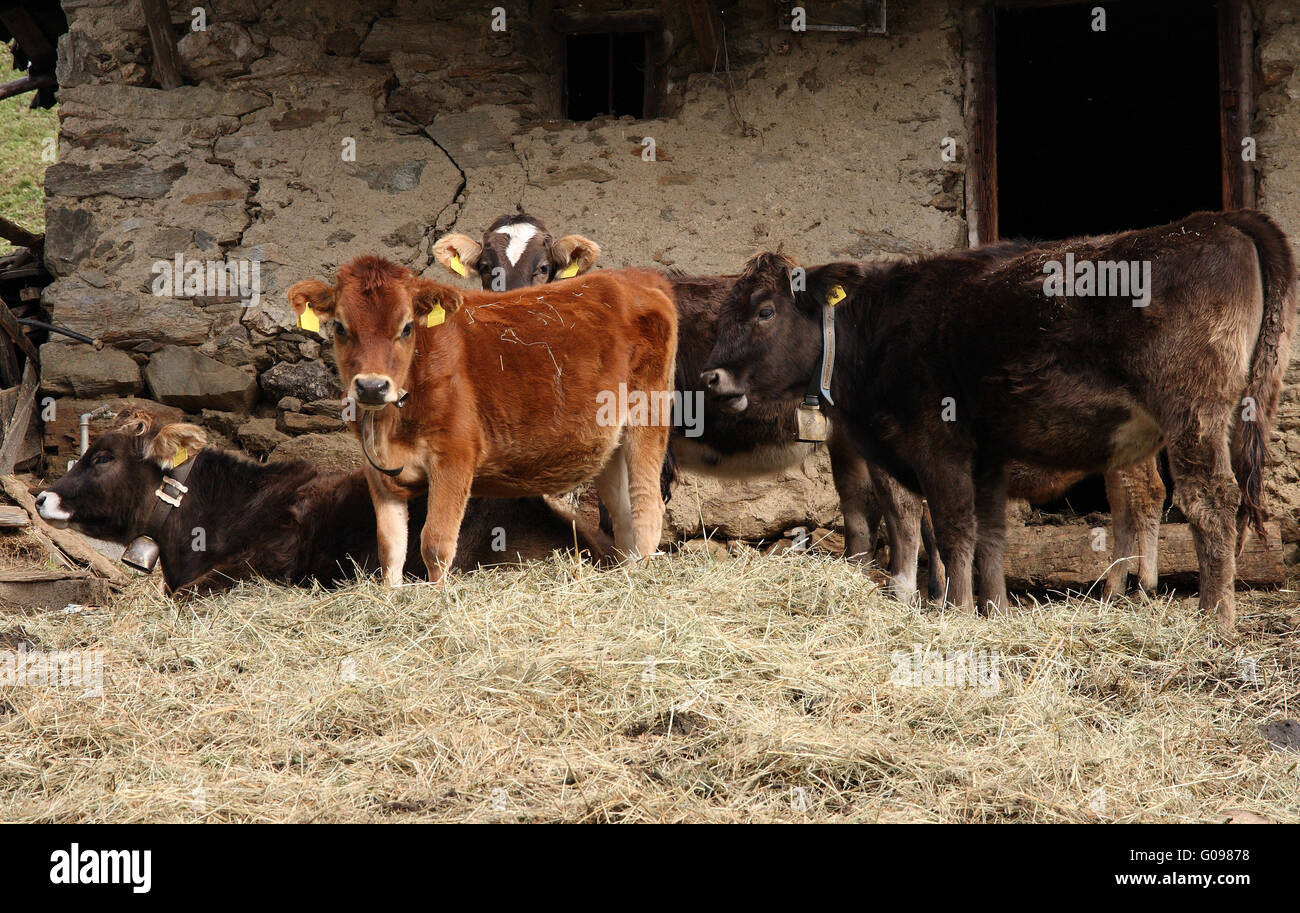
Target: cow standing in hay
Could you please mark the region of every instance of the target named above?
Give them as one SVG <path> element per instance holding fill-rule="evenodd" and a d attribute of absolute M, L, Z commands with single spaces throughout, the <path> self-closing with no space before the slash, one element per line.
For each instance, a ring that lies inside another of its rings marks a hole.
<path fill-rule="evenodd" d="M 865 462 L 847 438 L 832 426 L 827 436 L 827 447 L 844 521 L 845 557 L 860 558 L 873 554 L 878 525 L 883 518 L 889 545 L 891 581 L 896 595 L 906 602 L 915 594 L 919 551 L 924 542 L 929 557 L 929 594 L 941 598 L 943 568 L 922 500 L 879 467 Z M 665 495 L 679 467 L 706 475 L 739 480 L 758 477 L 801 465 L 816 445 L 799 440 L 797 414 L 805 389 L 792 387 L 774 399 L 748 403 L 745 410 L 722 409 L 716 400 L 707 399 L 691 430 L 675 422 L 664 477 Z M 555 240 L 539 218 L 523 213 L 501 216 L 483 233 L 481 244 L 462 234 L 446 235 L 434 245 L 435 258 L 447 270 L 466 278 L 476 277 L 486 291 L 503 285 L 508 291 L 575 275 L 590 269 L 601 252 L 598 244 L 578 234 Z M 1115 533 L 1116 559 L 1107 576 L 1104 592 L 1108 596 L 1124 593 L 1130 571 L 1136 572 L 1139 585 L 1150 592 L 1156 587 L 1159 523 L 1165 492 L 1154 457 L 1137 466 L 1112 470 L 1104 475 Z M 716 341 L 719 320 L 735 275 L 695 276 L 669 272 L 678 311 L 679 333 L 675 386 L 683 400 L 705 394 L 700 374 Z M 1037 504 L 1056 499 L 1087 474 L 1052 471 L 1017 463 L 1009 471 L 1009 494 Z M 804 277 L 804 293 L 820 302 L 829 294 L 850 295 L 865 274 L 863 264 L 841 261 L 807 268 Z M 967 253 L 984 261 L 1028 246 L 1017 241 Z"/>
<path fill-rule="evenodd" d="M 316 279 L 298 282 L 287 291 L 290 304 L 300 316 L 309 310 L 333 322 L 335 355 L 349 395 L 364 412 L 359 431 L 370 466 L 365 471 L 375 509 L 385 581 L 400 584 L 406 552 L 407 499 L 428 489 L 428 512 L 420 549 L 432 580 L 440 580 L 455 557 L 460 522 L 469 496 L 504 497 L 563 493 L 593 478 L 614 519 L 615 547 L 628 558 L 648 555 L 657 548 L 664 515 L 658 477 L 667 444 L 670 418 L 652 414 L 671 401 L 677 315 L 666 280 L 650 270 L 618 270 L 511 293 L 466 292 L 426 279 L 384 259 L 366 256 L 340 267 L 333 287 Z"/>
<path fill-rule="evenodd" d="M 1054 469 L 1096 472 L 1140 462 L 1166 445 L 1175 482 L 1174 500 L 1192 527 L 1200 571 L 1200 609 L 1216 613 L 1220 631 L 1235 628 L 1235 546 L 1247 523 L 1264 536 L 1263 469 L 1295 322 L 1296 274 L 1289 242 L 1267 215 L 1247 210 L 1225 213 L 1199 213 L 1165 227 L 1057 242 L 986 258 L 947 254 L 872 270 L 832 318 L 837 338 L 830 412 L 861 452 L 928 497 L 949 579 L 949 601 L 965 611 L 975 608 L 973 570 L 978 558 L 981 606 L 1005 605 L 1003 563 L 1008 462 L 1016 459 Z M 823 349 L 822 313 L 800 305 L 791 291 L 789 260 L 762 254 L 750 262 L 734 287 L 704 379 L 712 394 L 731 404 L 809 382 Z M 1129 288 L 1099 287 L 1122 276 L 1115 264 L 1126 264 Z"/>

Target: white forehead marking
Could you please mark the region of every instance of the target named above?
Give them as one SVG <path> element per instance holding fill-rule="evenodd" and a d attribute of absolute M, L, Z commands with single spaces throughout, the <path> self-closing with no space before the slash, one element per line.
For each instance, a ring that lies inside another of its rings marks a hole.
<path fill-rule="evenodd" d="M 506 249 L 506 255 L 512 266 L 516 265 L 523 253 L 528 243 L 537 232 L 537 226 L 527 223 L 518 223 L 501 228 L 493 233 L 505 235 L 510 239 Z"/>

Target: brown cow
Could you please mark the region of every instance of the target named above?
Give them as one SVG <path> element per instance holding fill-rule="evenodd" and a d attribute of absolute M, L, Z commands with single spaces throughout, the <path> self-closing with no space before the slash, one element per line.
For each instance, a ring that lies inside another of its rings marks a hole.
<path fill-rule="evenodd" d="M 1008 462 L 1017 460 L 1058 470 L 1101 471 L 1141 462 L 1166 444 L 1175 483 L 1174 500 L 1191 525 L 1200 562 L 1200 608 L 1215 612 L 1221 631 L 1235 626 L 1235 546 L 1247 522 L 1263 536 L 1262 472 L 1295 322 L 1296 274 L 1288 239 L 1264 213 L 1198 213 L 1168 226 L 1058 242 L 987 258 L 944 255 L 872 270 L 835 315 L 838 337 L 831 414 L 863 454 L 927 496 L 950 583 L 949 599 L 961 609 L 974 610 L 973 567 L 978 554 L 981 605 L 1005 604 L 1003 565 Z M 789 260 L 761 254 L 734 284 L 710 364 L 715 395 L 734 403 L 810 381 L 821 352 L 820 312 L 801 304 L 791 290 Z"/>
<path fill-rule="evenodd" d="M 506 293 L 466 292 L 420 277 L 389 261 L 365 256 L 339 268 L 334 287 L 314 279 L 296 283 L 287 292 L 292 308 L 302 316 L 308 308 L 333 321 L 335 356 L 351 397 L 366 414 L 359 430 L 372 465 L 365 470 L 375 506 L 384 576 L 394 586 L 400 581 L 406 550 L 406 499 L 428 490 L 429 508 L 420 548 L 432 580 L 439 580 L 454 558 L 460 519 L 470 494 L 497 497 L 563 493 L 592 478 L 613 517 L 616 548 L 627 557 L 647 556 L 657 548 L 664 514 L 658 478 L 668 439 L 677 317 L 668 283 L 656 272 L 641 270 L 606 271 L 541 287 Z M 381 470 L 376 459 L 397 468 Z"/>
<path fill-rule="evenodd" d="M 571 277 L 589 270 L 600 254 L 599 245 L 580 235 L 567 235 L 556 241 L 539 218 L 521 213 L 497 218 L 484 233 L 481 244 L 464 234 L 454 234 L 443 237 L 434 246 L 435 257 L 445 268 L 463 277 L 478 276 L 484 290 L 501 292 Z"/>
<path fill-rule="evenodd" d="M 326 471 L 303 461 L 256 463 L 240 455 L 207 447 L 203 429 L 186 423 L 160 424 L 144 412 L 125 416 L 117 428 L 99 438 L 58 482 L 36 497 L 37 510 L 49 523 L 124 545 L 145 534 L 157 542 L 163 578 L 171 591 L 208 593 L 226 589 L 239 579 L 258 577 L 290 586 L 315 581 L 331 587 L 379 569 L 375 517 L 363 472 Z M 559 507 L 540 499 L 471 499 L 462 524 L 455 566 L 458 570 L 539 558 L 577 546 L 599 561 L 612 553 L 612 542 Z M 177 456 L 188 469 L 181 489 L 170 490 L 181 502 L 174 508 L 156 496 L 165 474 L 174 475 Z M 426 514 L 423 498 L 411 503 L 411 522 L 417 534 Z"/>

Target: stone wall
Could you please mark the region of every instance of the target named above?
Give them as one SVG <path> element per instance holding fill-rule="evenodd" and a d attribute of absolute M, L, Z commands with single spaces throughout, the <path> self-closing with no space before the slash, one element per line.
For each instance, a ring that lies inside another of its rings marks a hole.
<path fill-rule="evenodd" d="M 307 455 L 330 462 L 354 462 L 356 446 L 337 434 L 336 381 L 319 337 L 295 329 L 283 292 L 297 279 L 326 276 L 356 254 L 377 253 L 435 275 L 431 243 L 450 230 L 477 236 L 495 216 L 520 207 L 545 219 L 557 233 L 582 232 L 602 244 L 602 265 L 657 264 L 697 272 L 733 270 L 756 249 L 780 246 L 807 261 L 911 255 L 965 245 L 963 164 L 940 161 L 941 139 L 954 136 L 963 150 L 961 0 L 919 0 L 889 5 L 891 36 L 796 35 L 775 29 L 773 3 L 749 0 L 724 5 L 729 73 L 703 74 L 684 4 L 663 3 L 668 84 L 664 117 L 570 122 L 557 119 L 554 66 L 528 2 L 505 0 L 507 31 L 490 30 L 490 6 L 400 0 L 360 4 L 347 0 L 212 0 L 205 32 L 186 33 L 179 47 L 192 85 L 167 92 L 150 88 L 148 42 L 135 3 L 64 0 L 71 28 L 60 45 L 60 159 L 47 173 L 48 262 L 57 279 L 45 295 L 57 321 L 107 340 L 106 355 L 52 341 L 44 351 L 47 392 L 79 410 L 84 402 L 136 393 L 195 414 L 222 441 L 262 455 Z M 1300 130 L 1300 26 L 1291 0 L 1258 3 L 1260 203 L 1300 239 L 1300 175 L 1292 149 Z M 687 479 L 675 495 L 668 525 L 682 535 L 699 528 L 701 516 L 729 533 L 772 537 L 793 526 L 831 527 L 838 519 L 823 455 L 808 466 L 734 497 L 707 481 Z M 261 299 L 252 307 L 232 295 L 154 295 L 154 263 L 181 259 L 254 261 L 260 269 Z M 1300 539 L 1294 511 L 1300 503 L 1300 399 L 1294 370 L 1271 486 L 1287 510 L 1287 541 Z M 553 4 L 561 14 L 655 5 L 599 1 Z M 173 19 L 186 23 L 194 4 L 176 1 Z M 656 161 L 641 157 L 646 136 L 655 139 Z M 347 141 L 355 140 L 355 162 L 341 155 Z"/>

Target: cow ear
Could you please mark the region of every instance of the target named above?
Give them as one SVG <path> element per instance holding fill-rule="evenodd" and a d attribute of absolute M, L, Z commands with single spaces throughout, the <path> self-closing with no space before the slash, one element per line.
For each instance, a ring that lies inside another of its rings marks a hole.
<path fill-rule="evenodd" d="M 195 456 L 207 443 L 206 435 L 202 428 L 189 423 L 174 423 L 163 426 L 149 441 L 144 457 L 164 470 L 176 468 Z"/>
<path fill-rule="evenodd" d="M 312 279 L 297 282 L 288 289 L 287 295 L 290 305 L 298 316 L 298 327 L 319 333 L 319 322 L 317 314 L 330 317 L 334 314 L 336 306 L 336 294 L 334 289 L 319 280 Z"/>
<path fill-rule="evenodd" d="M 483 247 L 465 234 L 453 234 L 443 237 L 434 244 L 435 259 L 446 269 L 463 277 L 467 277 L 472 274 L 477 276 L 477 265 Z"/>
<path fill-rule="evenodd" d="M 426 278 L 414 277 L 409 280 L 412 303 L 417 319 L 423 319 L 426 326 L 436 326 L 446 317 L 458 311 L 463 303 L 463 295 L 459 290 Z"/>
<path fill-rule="evenodd" d="M 590 269 L 602 251 L 596 243 L 580 235 L 568 235 L 554 242 L 552 249 L 556 264 L 556 278 L 567 278 L 583 273 Z"/>
<path fill-rule="evenodd" d="M 800 306 L 806 309 L 815 311 L 827 304 L 834 306 L 842 303 L 852 296 L 854 291 L 864 278 L 865 272 L 861 264 L 853 262 L 842 261 L 811 268 L 807 272 L 806 292 L 798 296 Z"/>

